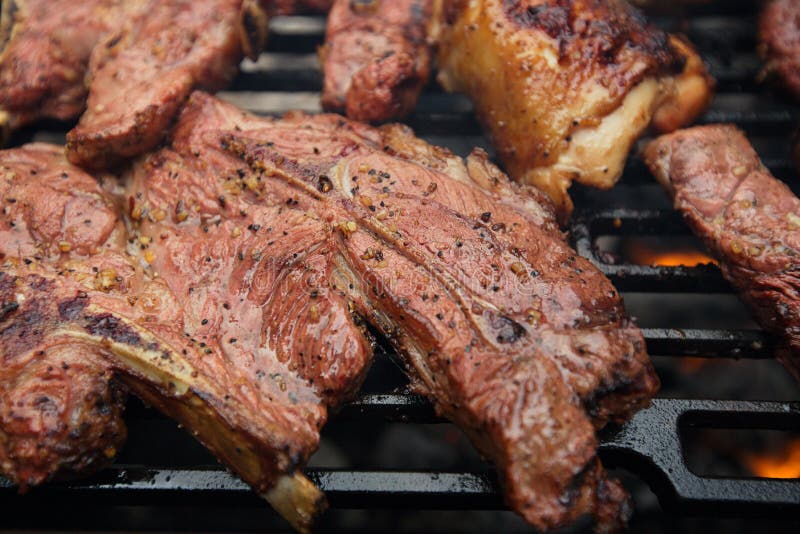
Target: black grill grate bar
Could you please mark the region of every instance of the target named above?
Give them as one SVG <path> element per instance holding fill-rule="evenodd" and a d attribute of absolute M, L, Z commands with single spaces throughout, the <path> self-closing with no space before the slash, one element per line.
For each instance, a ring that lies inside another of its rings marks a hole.
<path fill-rule="evenodd" d="M 601 439 L 600 455 L 607 464 L 634 470 L 645 478 L 665 505 L 689 514 L 715 509 L 731 516 L 767 514 L 793 518 L 800 503 L 800 480 L 776 480 L 702 477 L 690 472 L 684 461 L 680 429 L 685 426 L 726 428 L 753 427 L 794 429 L 800 425 L 800 407 L 795 403 L 656 399 L 649 408 L 641 411 L 623 426 L 605 431 Z M 502 507 L 496 480 L 492 473 L 463 473 L 408 471 L 345 471 L 318 469 L 306 471 L 308 475 L 327 495 L 332 505 L 343 508 L 407 508 L 492 509 Z M 36 490 L 38 499 L 89 498 L 94 502 L 131 505 L 156 505 L 211 502 L 215 504 L 262 505 L 247 485 L 228 472 L 220 469 L 164 469 L 117 465 L 90 479 L 67 483 L 54 483 Z M 361 420 L 377 417 L 389 420 L 402 419 L 412 412 L 415 420 L 436 420 L 429 404 L 419 397 L 406 394 L 367 395 L 344 408 L 339 417 Z M 0 478 L 0 492 L 7 501 L 13 498 L 14 487 Z"/>
<path fill-rule="evenodd" d="M 765 359 L 772 358 L 774 354 L 772 340 L 761 331 L 738 330 L 680 329 L 643 328 L 642 331 L 645 338 L 649 354 L 663 356 L 686 356 L 716 358 L 732 358 Z"/>
<path fill-rule="evenodd" d="M 800 501 L 800 479 L 785 480 L 700 476 L 690 471 L 685 461 L 681 436 L 683 427 L 796 429 L 800 424 L 800 405 L 795 403 L 659 399 L 655 399 L 651 407 L 636 414 L 633 419 L 619 429 L 605 432 L 600 449 L 601 455 L 608 465 L 633 469 L 644 477 L 658 495 L 661 506 L 687 514 L 707 514 L 711 511 L 729 516 L 740 516 L 773 514 L 790 518 L 795 517 Z"/>
<path fill-rule="evenodd" d="M 641 210 L 622 208 L 592 213 L 588 212 L 576 214 L 570 232 L 576 251 L 581 255 L 590 259 L 614 284 L 621 291 L 715 293 L 728 293 L 732 291 L 730 286 L 723 278 L 718 268 L 713 263 L 691 267 L 680 266 L 674 267 L 638 265 L 626 263 L 612 264 L 602 260 L 596 248 L 596 239 L 602 236 L 645 236 L 649 235 L 668 236 L 687 236 L 692 234 L 678 214 L 672 211 L 652 210 Z"/>

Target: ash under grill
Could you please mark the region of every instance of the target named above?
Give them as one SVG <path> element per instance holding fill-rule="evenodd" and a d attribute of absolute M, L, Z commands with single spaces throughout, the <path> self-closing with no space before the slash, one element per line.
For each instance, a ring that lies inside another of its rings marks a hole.
<path fill-rule="evenodd" d="M 427 401 L 403 392 L 404 379 L 389 355 L 379 351 L 363 395 L 336 414 L 323 432 L 323 447 L 306 472 L 326 493 L 332 507 L 323 526 L 326 530 L 440 529 L 444 517 L 450 531 L 494 529 L 513 531 L 527 528 L 507 513 L 487 512 L 480 516 L 472 511 L 504 509 L 493 472 L 479 460 L 452 426 L 437 419 Z M 115 466 L 84 480 L 49 484 L 22 498 L 0 478 L 0 527 L 110 529 L 209 530 L 261 530 L 287 528 L 244 483 L 217 465 L 212 457 L 173 423 L 134 401 L 128 411 L 129 441 Z M 734 531 L 751 524 L 792 532 L 791 521 L 800 517 L 800 479 L 770 479 L 700 476 L 688 469 L 682 437 L 686 429 L 711 428 L 799 430 L 800 396 L 779 373 L 778 394 L 766 401 L 702 400 L 715 390 L 687 393 L 694 398 L 670 398 L 671 390 L 624 426 L 603 431 L 600 452 L 605 464 L 631 472 L 636 478 L 625 478 L 637 498 L 637 515 L 634 528 L 659 533 L 670 527 Z M 666 29 L 686 33 L 697 46 L 718 81 L 718 96 L 701 122 L 733 122 L 745 129 L 768 167 L 798 192 L 797 171 L 789 157 L 790 132 L 800 121 L 800 108 L 754 81 L 761 64 L 755 52 L 755 18 L 758 2 L 722 0 L 687 8 L 682 16 L 655 16 L 655 21 Z M 576 211 L 569 231 L 576 250 L 596 263 L 628 299 L 655 308 L 667 296 L 730 295 L 732 291 L 715 266 L 654 267 L 610 260 L 596 248 L 599 237 L 689 236 L 689 231 L 641 162 L 632 158 L 621 183 L 608 193 L 574 187 Z M 267 53 L 256 62 L 247 62 L 232 88 L 221 96 L 251 111 L 272 114 L 294 109 L 319 112 L 318 93 L 321 83 L 315 52 L 324 31 L 323 18 L 293 17 L 273 20 Z M 759 330 L 737 321 L 722 328 L 679 328 L 657 315 L 643 329 L 650 354 L 668 360 L 685 356 L 752 362 L 772 358 L 772 341 Z M 474 145 L 490 148 L 463 97 L 445 94 L 433 84 L 423 96 L 415 114 L 407 121 L 421 137 L 465 155 Z M 13 145 L 35 140 L 61 142 L 69 124 L 51 123 L 17 133 Z M 723 518 L 764 516 L 780 522 L 726 523 Z M 389 462 L 379 449 L 392 447 L 401 451 Z M 681 522 L 685 516 L 713 517 L 713 522 Z M 660 507 L 649 501 L 641 480 L 657 495 Z M 425 440 L 446 443 L 432 453 Z M 419 512 L 432 509 L 464 511 L 455 514 Z M 398 446 L 393 440 L 406 436 L 411 441 Z M 663 523 L 644 524 L 650 517 Z"/>

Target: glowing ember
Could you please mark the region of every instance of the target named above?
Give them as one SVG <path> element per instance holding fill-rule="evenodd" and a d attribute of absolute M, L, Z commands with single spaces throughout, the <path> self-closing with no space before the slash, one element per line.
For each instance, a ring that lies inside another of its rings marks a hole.
<path fill-rule="evenodd" d="M 710 364 L 713 361 L 707 358 L 691 357 L 685 357 L 678 360 L 678 368 L 685 374 L 693 374 L 700 371 Z"/>
<path fill-rule="evenodd" d="M 669 266 L 686 266 L 691 267 L 703 264 L 717 264 L 717 262 L 700 249 L 687 246 L 669 247 L 665 244 L 650 243 L 643 240 L 632 240 L 627 243 L 625 254 L 629 261 L 635 264 L 642 265 Z"/>
<path fill-rule="evenodd" d="M 765 478 L 774 478 L 785 479 L 800 478 L 800 438 L 795 438 L 787 443 L 781 450 L 773 453 L 749 454 L 745 457 L 745 461 L 751 472 L 757 476 Z"/>

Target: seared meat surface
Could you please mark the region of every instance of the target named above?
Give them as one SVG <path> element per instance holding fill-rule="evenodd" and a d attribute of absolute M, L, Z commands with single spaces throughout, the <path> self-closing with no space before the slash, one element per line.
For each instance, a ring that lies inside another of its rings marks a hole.
<path fill-rule="evenodd" d="M 5 362 L 0 375 L 0 470 L 24 488 L 61 472 L 89 470 L 112 456 L 125 437 L 119 388 L 110 380 L 115 377 L 151 405 L 177 420 L 302 531 L 324 507 L 324 497 L 298 470 L 317 446 L 327 406 L 357 386 L 370 351 L 362 336 L 354 336 L 346 310 L 339 310 L 321 324 L 286 313 L 287 300 L 258 300 L 264 276 L 219 268 L 219 276 L 232 285 L 224 285 L 204 271 L 232 258 L 202 231 L 187 247 L 205 251 L 201 259 L 181 250 L 183 262 L 197 261 L 183 276 L 180 288 L 159 278 L 141 264 L 151 259 L 145 236 L 127 234 L 110 197 L 90 177 L 68 164 L 60 148 L 37 145 L 1 152 L 3 213 L 0 225 L 0 347 Z M 291 348 L 308 355 L 312 369 L 300 374 L 284 348 L 288 316 L 297 333 Z M 161 218 L 160 212 L 132 209 L 131 216 Z M 126 245 L 143 257 L 134 258 L 125 253 Z M 152 159 L 142 171 L 155 168 Z M 321 386 L 316 394 L 315 377 Z"/>
<path fill-rule="evenodd" d="M 125 23 L 119 31 L 107 35 L 92 53 L 88 81 L 90 89 L 86 110 L 77 126 L 67 134 L 67 150 L 70 161 L 86 167 L 105 168 L 122 158 L 134 156 L 154 147 L 164 138 L 178 109 L 195 87 L 218 91 L 231 80 L 244 53 L 255 58 L 262 47 L 266 31 L 266 15 L 255 0 L 171 0 L 167 2 L 152 1 L 143 12 Z"/>
<path fill-rule="evenodd" d="M 264 0 L 93 0 L 77 3 L 69 1 L 15 0 L 3 3 L 0 25 L 0 124 L 5 133 L 40 118 L 72 119 L 85 111 L 77 127 L 68 133 L 68 157 L 73 163 L 92 168 L 106 168 L 124 158 L 137 155 L 156 146 L 166 134 L 178 109 L 195 86 L 215 91 L 225 86 L 234 75 L 243 54 L 255 58 L 262 48 L 266 35 L 268 7 L 279 8 Z"/>
<path fill-rule="evenodd" d="M 679 131 L 650 142 L 645 151 L 645 160 L 657 178 L 673 197 L 675 205 L 698 236 L 702 238 L 719 260 L 723 275 L 738 290 L 741 297 L 750 307 L 761 326 L 783 338 L 777 356 L 794 376 L 800 381 L 800 265 L 800 201 L 785 184 L 774 178 L 764 166 L 742 132 L 731 125 L 712 125 Z"/>
<path fill-rule="evenodd" d="M 321 414 L 304 411 L 316 402 L 331 402 L 356 385 L 368 359 L 360 322 L 366 319 L 386 335 L 403 355 L 415 388 L 432 400 L 440 413 L 458 423 L 500 471 L 509 504 L 535 526 L 547 528 L 565 524 L 583 514 L 593 514 L 604 528 L 621 524 L 627 513 L 627 499 L 617 482 L 608 480 L 597 458 L 594 428 L 611 419 L 622 420 L 647 403 L 657 386 L 639 330 L 626 319 L 620 298 L 602 274 L 568 247 L 554 222 L 548 202 L 537 192 L 516 188 L 478 151 L 464 162 L 444 149 L 430 146 L 399 125 L 376 129 L 332 115 L 310 116 L 294 112 L 281 119 L 256 118 L 201 93 L 194 93 L 182 114 L 169 147 L 139 163 L 130 177 L 128 206 L 147 247 L 142 256 L 198 322 L 185 326 L 195 340 L 221 352 L 275 397 L 298 401 L 281 411 L 305 413 L 310 426 L 299 423 L 287 440 L 320 424 Z M 273 391 L 275 380 L 286 390 Z"/>
<path fill-rule="evenodd" d="M 54 291 L 55 282 L 37 274 L 34 264 L 47 271 L 78 270 L 94 284 L 117 284 L 109 270 L 115 268 L 116 258 L 107 252 L 124 244 L 124 229 L 116 223 L 113 207 L 92 177 L 69 165 L 61 148 L 38 144 L 0 153 L 0 197 L 2 201 L 0 224 L 0 352 L 3 364 L 0 368 L 0 472 L 25 489 L 58 475 L 95 469 L 108 462 L 125 439 L 126 431 L 121 417 L 124 394 L 119 385 L 111 383 L 111 367 L 100 355 L 102 349 L 59 332 L 58 309 L 54 302 L 46 302 Z M 27 281 L 39 295 L 32 302 L 26 299 L 27 291 L 19 286 L 23 281 L 6 271 L 18 268 L 29 271 Z M 89 271 L 76 266 L 84 262 Z"/>
<path fill-rule="evenodd" d="M 18 128 L 43 117 L 67 120 L 76 117 L 84 108 L 87 91 L 84 80 L 90 55 L 96 44 L 119 20 L 125 20 L 127 12 L 134 11 L 143 2 L 115 0 L 88 0 L 77 2 L 62 0 L 7 0 L 2 3 L 2 14 L 0 18 L 0 124 L 5 130 Z"/>
<path fill-rule="evenodd" d="M 800 97 L 800 0 L 772 0 L 767 2 L 762 11 L 759 22 L 759 38 L 760 44 L 759 51 L 766 62 L 764 71 L 768 75 L 775 75 L 786 89 L 796 97 Z"/>
<path fill-rule="evenodd" d="M 509 505 L 539 529 L 555 528 L 586 514 L 593 515 L 600 531 L 621 527 L 630 511 L 626 494 L 618 482 L 609 479 L 596 456 L 596 429 L 610 420 L 621 421 L 646 404 L 658 386 L 639 330 L 626 318 L 620 297 L 602 274 L 566 244 L 543 194 L 513 184 L 477 150 L 465 162 L 446 150 L 426 144 L 401 125 L 374 128 L 333 115 L 289 114 L 281 119 L 253 117 L 203 93 L 194 93 L 183 109 L 168 146 L 134 163 L 119 199 L 129 222 L 126 236 L 104 191 L 85 183 L 58 190 L 40 214 L 20 192 L 15 209 L 27 208 L 3 227 L 4 256 L 0 276 L 3 306 L 0 335 L 5 358 L 17 358 L 35 372 L 6 370 L 1 385 L 16 399 L 47 370 L 48 359 L 86 358 L 67 383 L 85 396 L 71 409 L 96 426 L 76 450 L 88 459 L 114 450 L 119 441 L 116 397 L 107 382 L 113 376 L 150 404 L 179 421 L 301 530 L 322 507 L 322 496 L 298 471 L 316 448 L 328 409 L 356 391 L 372 357 L 365 321 L 387 336 L 404 359 L 414 388 L 431 399 L 439 413 L 457 423 L 498 469 Z M 27 167 L 7 172 L 9 184 L 18 184 L 14 173 L 25 174 L 31 191 L 61 179 L 61 173 L 42 183 Z M 55 451 L 65 467 L 87 466 Z M 2 432 L 25 433 L 3 419 Z"/>
<path fill-rule="evenodd" d="M 366 121 L 385 121 L 404 116 L 413 109 L 423 87 L 429 79 L 432 53 L 427 40 L 427 31 L 431 16 L 432 0 L 373 0 L 366 2 L 356 2 L 349 0 L 336 0 L 328 18 L 325 43 L 319 50 L 324 77 L 322 104 L 325 110 L 345 113 L 350 119 Z"/>
<path fill-rule="evenodd" d="M 551 196 L 562 219 L 573 210 L 567 190 L 572 181 L 603 188 L 611 187 L 619 178 L 632 143 L 649 124 L 667 132 L 692 120 L 709 102 L 712 83 L 700 58 L 686 42 L 650 26 L 639 12 L 623 0 L 438 0 L 441 27 L 434 30 L 439 44 L 439 81 L 447 90 L 465 92 L 472 100 L 479 118 L 491 136 L 499 158 L 511 176 L 522 183 L 535 185 Z"/>

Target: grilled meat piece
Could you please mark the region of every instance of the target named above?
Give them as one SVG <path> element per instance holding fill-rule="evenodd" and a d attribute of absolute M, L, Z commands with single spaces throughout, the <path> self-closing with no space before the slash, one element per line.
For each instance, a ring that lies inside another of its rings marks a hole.
<path fill-rule="evenodd" d="M 439 44 L 439 82 L 449 91 L 465 92 L 472 100 L 479 118 L 490 134 L 501 162 L 515 180 L 542 188 L 553 200 L 563 220 L 573 208 L 567 190 L 572 181 L 607 189 L 619 179 L 632 143 L 650 123 L 665 132 L 691 121 L 709 102 L 712 83 L 700 58 L 686 42 L 648 25 L 641 14 L 624 0 L 455 0 L 439 0 L 441 28 L 434 30 Z"/>
<path fill-rule="evenodd" d="M 135 10 L 137 2 L 124 2 L 120 0 L 88 0 L 77 2 L 62 0 L 8 0 L 3 2 L 0 18 L 0 124 L 7 134 L 9 129 L 16 129 L 40 118 L 71 119 L 83 111 L 87 92 L 84 79 L 90 55 L 96 44 L 118 20 L 125 20 L 126 12 Z"/>
<path fill-rule="evenodd" d="M 3 205 L 0 226 L 0 350 L 3 364 L 0 368 L 0 472 L 25 490 L 55 476 L 92 470 L 108 463 L 125 439 L 126 429 L 121 419 L 124 390 L 112 382 L 110 365 L 98 355 L 102 350 L 89 343 L 75 342 L 58 329 L 58 317 L 48 316 L 48 307 L 26 300 L 26 292 L 18 287 L 19 280 L 5 272 L 12 265 L 41 262 L 43 270 L 73 270 L 73 261 L 99 250 L 91 263 L 100 273 L 113 266 L 113 258 L 106 257 L 105 250 L 124 244 L 124 231 L 116 222 L 113 207 L 105 198 L 94 179 L 68 164 L 61 148 L 38 144 L 0 153 L 0 195 Z M 42 277 L 30 274 L 41 302 L 53 290 L 51 282 Z M 52 329 L 52 335 L 41 337 L 43 329 Z"/>
<path fill-rule="evenodd" d="M 533 524 L 543 529 L 563 524 L 591 512 L 604 527 L 619 525 L 628 513 L 626 495 L 617 482 L 608 480 L 596 456 L 595 426 L 625 418 L 648 402 L 657 385 L 639 330 L 626 319 L 619 295 L 596 268 L 568 248 L 542 195 L 513 186 L 479 151 L 464 162 L 444 149 L 428 145 L 399 125 L 376 129 L 332 115 L 312 116 L 292 112 L 281 119 L 253 117 L 202 93 L 194 93 L 180 117 L 170 146 L 137 165 L 130 178 L 129 199 L 131 213 L 148 245 L 151 267 L 181 300 L 181 307 L 210 322 L 187 326 L 197 341 L 217 338 L 227 357 L 257 374 L 265 370 L 264 388 L 274 380 L 274 358 L 285 363 L 279 378 L 302 407 L 304 399 L 334 399 L 363 370 L 365 341 L 357 323 L 361 317 L 386 334 L 403 356 L 416 389 L 430 398 L 440 413 L 456 422 L 499 468 L 509 504 Z M 232 343 L 229 328 L 252 323 L 255 305 L 258 321 Z M 268 347 L 268 353 L 237 352 L 252 346 Z"/>
<path fill-rule="evenodd" d="M 790 93 L 800 98 L 800 1 L 794 0 L 770 0 L 764 7 L 759 18 L 759 51 L 766 63 L 764 70 L 764 75 L 774 75 Z"/>
<path fill-rule="evenodd" d="M 433 400 L 439 412 L 457 422 L 499 469 L 509 504 L 538 528 L 556 527 L 590 512 L 603 530 L 620 526 L 629 511 L 624 489 L 607 476 L 596 456 L 595 426 L 624 419 L 647 402 L 658 386 L 639 330 L 626 319 L 620 298 L 602 274 L 568 247 L 554 222 L 548 201 L 539 193 L 514 186 L 478 151 L 465 161 L 417 139 L 401 125 L 375 129 L 330 115 L 312 117 L 298 113 L 280 119 L 256 118 L 202 93 L 194 93 L 184 108 L 169 146 L 137 162 L 128 176 L 124 205 L 130 219 L 129 258 L 118 241 L 84 238 L 88 227 L 108 237 L 120 227 L 112 213 L 104 219 L 86 218 L 88 201 L 108 203 L 101 192 L 42 215 L 43 224 L 75 220 L 85 225 L 55 237 L 18 218 L 8 232 L 21 232 L 36 247 L 23 248 L 4 235 L 8 248 L 0 274 L 7 288 L 0 337 L 9 355 L 26 352 L 17 342 L 18 332 L 35 321 L 24 342 L 89 355 L 138 395 L 180 422 L 301 529 L 321 507 L 319 492 L 297 471 L 316 447 L 328 409 L 356 389 L 371 357 L 363 322 L 364 318 L 386 334 L 404 357 L 415 388 Z"/>
<path fill-rule="evenodd" d="M 176 112 L 195 86 L 217 91 L 231 80 L 244 53 L 255 58 L 263 45 L 266 29 L 266 16 L 256 0 L 171 0 L 167 2 L 152 1 L 144 11 L 123 25 L 119 31 L 109 35 L 95 48 L 91 58 L 88 81 L 90 89 L 86 110 L 79 123 L 67 136 L 68 157 L 73 163 L 92 168 L 106 168 L 120 159 L 137 155 L 157 145 L 166 134 Z"/>
<path fill-rule="evenodd" d="M 719 259 L 723 275 L 738 290 L 741 297 L 750 307 L 761 326 L 783 338 L 777 356 L 794 376 L 800 381 L 800 261 L 800 201 L 785 184 L 774 178 L 764 166 L 742 132 L 732 125 L 713 125 L 682 130 L 659 138 L 646 147 L 644 157 L 652 172 L 673 197 L 675 205 L 693 230 Z"/>
<path fill-rule="evenodd" d="M 217 271 L 226 280 L 197 278 L 202 270 L 232 258 L 202 231 L 188 247 L 205 251 L 202 259 L 187 252 L 175 261 L 198 260 L 192 269 L 185 269 L 180 289 L 154 277 L 124 252 L 127 242 L 137 247 L 145 263 L 150 257 L 145 237 L 133 236 L 130 241 L 110 199 L 92 178 L 68 164 L 60 148 L 35 145 L 0 153 L 4 207 L 0 227 L 0 347 L 5 362 L 0 375 L 0 470 L 25 488 L 62 472 L 89 469 L 112 456 L 124 438 L 119 389 L 110 381 L 113 376 L 149 403 L 181 423 L 302 531 L 324 506 L 324 496 L 298 470 L 317 446 L 328 403 L 357 386 L 369 351 L 362 337 L 351 335 L 354 327 L 345 310 L 337 310 L 323 323 L 290 315 L 299 300 L 257 300 L 268 271 Z M 298 373 L 290 349 L 309 356 L 310 369 Z M 286 324 L 296 329 L 291 347 L 285 347 Z M 160 219 L 160 211 L 135 211 L 132 215 Z M 323 313 L 330 309 L 318 298 Z M 240 293 L 233 292 L 238 277 Z"/>
<path fill-rule="evenodd" d="M 428 0 L 374 0 L 364 1 L 338 0 L 334 4 L 328 18 L 325 43 L 319 50 L 324 76 L 322 99 L 323 108 L 329 111 L 344 112 L 350 119 L 366 121 L 385 121 L 404 116 L 414 108 L 420 93 L 430 76 L 431 50 L 427 42 L 427 27 L 431 17 L 432 2 Z"/>

